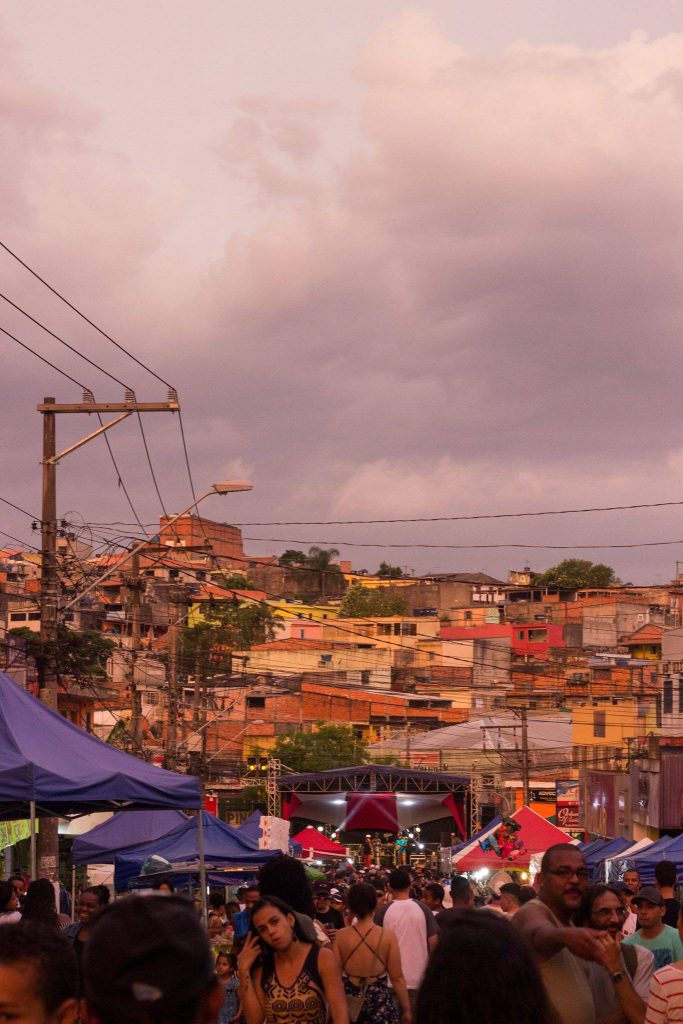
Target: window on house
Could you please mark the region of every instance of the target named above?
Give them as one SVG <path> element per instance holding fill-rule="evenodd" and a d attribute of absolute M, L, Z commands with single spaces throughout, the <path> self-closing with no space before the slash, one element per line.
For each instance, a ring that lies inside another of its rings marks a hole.
<path fill-rule="evenodd" d="M 300 629 L 299 632 L 299 637 L 301 638 L 305 638 L 305 631 L 304 629 Z"/>
<path fill-rule="evenodd" d="M 678 681 L 678 710 L 679 714 L 683 712 L 683 678 L 679 674 Z"/>
<path fill-rule="evenodd" d="M 547 629 L 537 628 L 533 629 L 530 629 L 528 635 L 530 642 L 543 642 L 547 641 L 548 633 Z"/>
<path fill-rule="evenodd" d="M 255 696 L 251 695 L 246 697 L 246 704 L 247 708 L 258 708 L 265 709 L 265 697 L 261 696 Z"/>
<path fill-rule="evenodd" d="M 472 611 L 465 611 L 464 615 L 465 621 L 471 621 L 473 616 L 473 615 Z"/>
<path fill-rule="evenodd" d="M 40 619 L 40 613 L 38 612 L 32 612 L 28 614 L 28 621 L 39 621 Z"/>
<path fill-rule="evenodd" d="M 415 636 L 417 632 L 417 628 L 415 623 L 400 623 L 400 631 L 401 635 L 408 636 Z"/>
<path fill-rule="evenodd" d="M 605 737 L 606 733 L 606 713 L 603 711 L 594 711 L 593 720 L 593 732 L 595 737 Z"/>
<path fill-rule="evenodd" d="M 663 681 L 663 691 L 662 710 L 664 714 L 673 714 L 673 682 L 671 678 L 665 677 Z"/>
<path fill-rule="evenodd" d="M 392 631 L 392 625 L 385 623 L 379 623 L 377 626 L 377 636 L 384 636 L 391 635 Z"/>
<path fill-rule="evenodd" d="M 525 632 L 522 630 L 518 630 L 517 633 L 517 639 L 522 642 L 525 638 Z"/>

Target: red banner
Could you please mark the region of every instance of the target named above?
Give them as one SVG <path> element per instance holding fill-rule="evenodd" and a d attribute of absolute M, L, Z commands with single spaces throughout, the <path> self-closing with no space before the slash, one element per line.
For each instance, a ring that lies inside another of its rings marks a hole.
<path fill-rule="evenodd" d="M 395 794 L 383 794 L 349 793 L 346 798 L 347 802 L 347 813 L 343 828 L 348 831 L 368 829 L 375 830 L 381 830 L 395 833 L 399 831 L 396 798 Z"/>

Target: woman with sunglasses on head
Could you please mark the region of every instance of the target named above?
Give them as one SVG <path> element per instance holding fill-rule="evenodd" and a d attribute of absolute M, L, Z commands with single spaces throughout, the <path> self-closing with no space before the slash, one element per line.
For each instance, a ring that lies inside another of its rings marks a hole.
<path fill-rule="evenodd" d="M 238 958 L 238 970 L 241 998 L 247 1024 L 326 1024 L 328 1013 L 332 1024 L 348 1024 L 348 1013 L 340 972 L 331 951 L 308 941 L 291 907 L 275 896 L 267 896 L 257 902 L 252 911 L 250 931 Z"/>

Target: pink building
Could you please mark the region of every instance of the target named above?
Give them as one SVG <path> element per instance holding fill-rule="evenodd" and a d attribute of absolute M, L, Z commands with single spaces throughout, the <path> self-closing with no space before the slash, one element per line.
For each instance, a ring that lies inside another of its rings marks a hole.
<path fill-rule="evenodd" d="M 564 638 L 562 625 L 550 623 L 519 624 L 504 623 L 502 624 L 490 624 L 468 627 L 443 627 L 440 631 L 440 639 L 445 640 L 459 640 L 509 638 L 513 662 L 528 661 L 548 661 L 550 648 L 564 648 L 566 644 Z"/>

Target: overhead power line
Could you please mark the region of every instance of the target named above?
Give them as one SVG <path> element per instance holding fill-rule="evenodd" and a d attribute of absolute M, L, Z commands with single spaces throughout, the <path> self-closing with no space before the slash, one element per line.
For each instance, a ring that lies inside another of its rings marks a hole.
<path fill-rule="evenodd" d="M 235 523 L 241 527 L 337 525 L 380 525 L 410 523 L 430 523 L 534 517 L 645 509 L 678 506 L 683 505 L 683 500 L 635 504 L 536 511 L 528 511 L 509 513 L 498 513 L 429 517 L 373 519 L 302 521 L 280 521 Z"/>
<path fill-rule="evenodd" d="M 61 375 L 83 390 L 89 390 L 86 385 L 76 379 L 36 351 L 27 344 L 19 339 L 14 335 L 4 328 L 0 326 L 0 331 L 24 349 L 33 355 Z"/>
<path fill-rule="evenodd" d="M 9 500 L 5 498 L 0 496 L 0 501 L 25 515 L 29 518 L 33 520 L 39 521 L 39 517 L 35 516 L 26 510 Z"/>
<path fill-rule="evenodd" d="M 304 544 L 314 546 L 345 547 L 383 549 L 420 549 L 453 550 L 510 549 L 569 550 L 617 549 L 680 545 L 683 540 L 655 541 L 615 544 L 577 544 L 573 543 L 563 544 L 505 543 L 463 544 L 441 544 L 414 542 L 406 543 L 356 542 L 341 540 L 318 540 L 286 538 L 243 536 L 245 541 L 287 544 Z"/>
<path fill-rule="evenodd" d="M 10 256 L 74 312 L 78 316 L 88 324 L 113 345 L 168 388 L 173 387 L 145 363 L 127 349 L 100 327 L 39 274 L 4 243 L 0 239 L 0 247 L 6 251 Z"/>
<path fill-rule="evenodd" d="M 119 379 L 54 332 L 41 322 L 15 303 L 0 291 L 0 297 L 21 314 L 73 353 L 86 362 L 91 366 L 125 389 L 131 389 L 129 385 Z"/>

